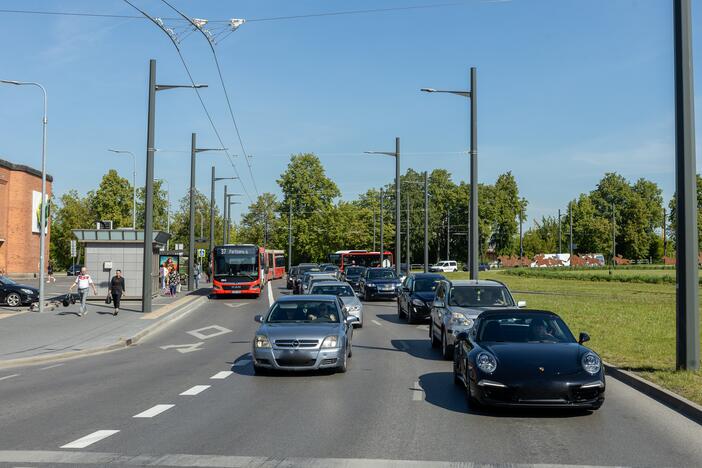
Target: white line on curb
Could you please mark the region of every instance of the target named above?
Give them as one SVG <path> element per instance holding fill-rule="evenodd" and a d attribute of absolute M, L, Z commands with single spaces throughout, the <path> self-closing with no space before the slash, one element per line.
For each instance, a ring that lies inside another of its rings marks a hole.
<path fill-rule="evenodd" d="M 175 406 L 176 405 L 170 404 L 159 404 L 138 414 L 133 416 L 135 418 L 151 418 Z"/>
<path fill-rule="evenodd" d="M 96 442 L 106 438 L 119 432 L 119 430 L 99 430 L 95 432 L 74 441 L 60 447 L 61 448 L 84 448 L 89 446 Z"/>
<path fill-rule="evenodd" d="M 269 304 L 270 307 L 272 305 L 274 301 L 273 294 L 270 281 L 267 284 L 267 292 Z"/>
<path fill-rule="evenodd" d="M 0 377 L 0 381 L 8 379 L 19 376 L 19 374 L 10 374 L 12 375 L 3 376 L 5 377 Z"/>
<path fill-rule="evenodd" d="M 192 396 L 197 395 L 211 387 L 210 385 L 197 385 L 179 394 L 182 396 Z"/>
<path fill-rule="evenodd" d="M 221 371 L 211 377 L 210 379 L 225 379 L 234 373 L 231 371 Z"/>
<path fill-rule="evenodd" d="M 382 324 L 376 320 L 371 320 L 371 322 L 378 326 L 382 326 Z"/>

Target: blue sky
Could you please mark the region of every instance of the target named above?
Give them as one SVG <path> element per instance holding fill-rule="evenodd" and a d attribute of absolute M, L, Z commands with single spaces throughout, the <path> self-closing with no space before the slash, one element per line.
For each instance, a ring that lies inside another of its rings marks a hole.
<path fill-rule="evenodd" d="M 278 192 L 276 180 L 293 152 L 317 152 L 346 199 L 392 180 L 393 160 L 362 155 L 363 150 L 393 150 L 395 136 L 402 137 L 403 169 L 447 168 L 457 181 L 469 178 L 468 157 L 460 154 L 468 145 L 468 101 L 455 96 L 419 93 L 419 87 L 467 88 L 469 66 L 478 66 L 479 148 L 480 182 L 492 183 L 499 173 L 511 170 L 529 203 L 528 218 L 552 215 L 580 193 L 592 189 L 605 171 L 616 171 L 633 180 L 643 176 L 660 184 L 667 202 L 674 190 L 672 8 L 671 0 L 521 0 L 485 2 L 467 0 L 457 6 L 278 21 L 250 21 L 216 47 L 225 79 L 259 190 Z M 137 183 L 144 183 L 148 59 L 158 59 L 158 83 L 187 83 L 187 77 L 171 42 L 147 20 L 28 15 L 0 13 L 0 79 L 32 80 L 44 83 L 49 93 L 48 171 L 54 176 L 58 195 L 73 188 L 83 193 L 96 187 L 102 174 L 112 167 L 131 179 L 131 159 L 115 157 L 106 148 L 132 150 L 138 157 Z M 190 133 L 197 132 L 200 146 L 215 147 L 219 145 L 192 90 L 158 92 L 156 148 L 183 151 L 156 153 L 156 177 L 169 179 L 172 203 L 184 195 L 188 184 Z M 176 6 L 192 17 L 212 19 L 243 18 L 252 19 L 325 12 L 447 3 L 443 0 L 242 0 L 237 2 L 172 0 Z M 41 98 L 37 89 L 0 86 L 0 157 L 39 168 Z M 211 85 L 201 93 L 228 148 L 241 155 L 209 48 L 201 36 L 194 34 L 184 39 L 181 47 L 196 81 Z M 76 1 L 4 0 L 0 8 L 132 15 L 136 12 L 119 0 Z M 210 166 L 215 163 L 219 175 L 234 175 L 224 154 L 204 153 L 199 157 L 197 187 L 209 194 Z M 698 78 L 702 59 L 702 11 L 693 8 L 694 58 Z M 133 0 L 154 16 L 171 17 L 175 14 L 158 0 Z M 249 195 L 256 196 L 243 157 L 234 159 Z M 229 190 L 243 191 L 233 180 Z"/>

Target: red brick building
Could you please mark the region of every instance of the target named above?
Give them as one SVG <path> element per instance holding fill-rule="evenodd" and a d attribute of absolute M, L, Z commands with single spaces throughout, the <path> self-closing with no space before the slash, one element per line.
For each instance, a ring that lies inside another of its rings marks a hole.
<path fill-rule="evenodd" d="M 16 164 L 0 159 L 0 270 L 3 274 L 16 275 L 39 274 L 39 250 L 40 242 L 38 217 L 40 213 L 41 197 L 41 172 L 27 166 Z M 46 240 L 45 260 L 48 264 L 49 253 L 50 229 L 49 219 Z M 47 175 L 46 194 L 50 197 L 53 177 Z"/>

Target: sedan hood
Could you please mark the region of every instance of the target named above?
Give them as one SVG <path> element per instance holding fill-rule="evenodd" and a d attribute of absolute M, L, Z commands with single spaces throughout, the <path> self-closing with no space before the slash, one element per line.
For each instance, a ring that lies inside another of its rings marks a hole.
<path fill-rule="evenodd" d="M 345 306 L 362 306 L 361 302 L 358 298 L 358 297 L 354 295 L 355 296 L 340 296 L 340 298 Z"/>
<path fill-rule="evenodd" d="M 450 312 L 456 312 L 464 314 L 467 317 L 473 319 L 477 318 L 482 312 L 490 310 L 500 310 L 506 307 L 467 307 L 449 306 L 448 308 Z"/>
<path fill-rule="evenodd" d="M 339 331 L 340 323 L 321 323 L 299 324 L 282 324 L 265 324 L 260 327 L 258 333 L 268 336 L 270 340 L 283 339 L 316 339 L 321 340 L 330 335 L 337 335 Z"/>
<path fill-rule="evenodd" d="M 39 290 L 36 288 L 32 286 L 21 284 L 15 284 L 6 286 L 12 289 L 27 289 L 36 292 L 37 294 Z"/>
<path fill-rule="evenodd" d="M 435 296 L 435 292 L 433 291 L 429 291 L 427 292 L 413 292 L 412 295 L 413 298 L 417 298 L 425 302 L 431 302 L 434 300 Z"/>
<path fill-rule="evenodd" d="M 498 364 L 497 372 L 501 375 L 508 375 L 521 378 L 539 375 L 561 376 L 566 375 L 572 375 L 583 371 L 580 360 L 585 348 L 576 343 L 497 343 L 482 343 L 481 347 L 489 351 L 497 358 Z M 539 371 L 540 367 L 544 368 L 543 372 Z"/>

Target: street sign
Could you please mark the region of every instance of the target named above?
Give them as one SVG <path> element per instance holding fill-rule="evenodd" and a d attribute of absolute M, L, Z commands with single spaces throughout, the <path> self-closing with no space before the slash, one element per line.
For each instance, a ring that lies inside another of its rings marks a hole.
<path fill-rule="evenodd" d="M 200 258 L 204 258 L 205 256 L 205 249 L 198 249 L 197 256 Z"/>
<path fill-rule="evenodd" d="M 70 240 L 70 256 L 72 257 L 76 257 L 77 255 L 77 241 L 75 240 Z"/>

